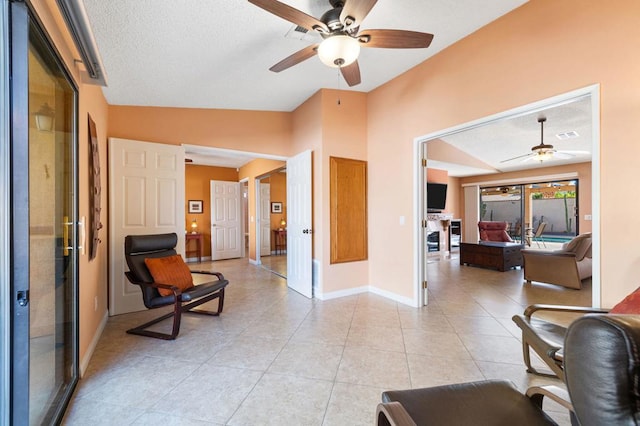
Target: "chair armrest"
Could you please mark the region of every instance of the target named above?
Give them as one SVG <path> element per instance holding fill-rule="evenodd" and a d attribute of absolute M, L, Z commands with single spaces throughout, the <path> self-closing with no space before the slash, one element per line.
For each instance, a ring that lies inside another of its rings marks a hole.
<path fill-rule="evenodd" d="M 225 279 L 222 273 L 216 272 L 207 271 L 203 271 L 191 270 L 191 273 L 194 274 L 213 275 L 215 275 L 219 280 L 223 280 Z"/>
<path fill-rule="evenodd" d="M 546 397 L 561 405 L 570 411 L 574 411 L 568 392 L 566 390 L 554 385 L 549 385 L 545 386 L 534 386 L 527 389 L 526 395 L 540 408 L 542 408 L 543 397 Z"/>
<path fill-rule="evenodd" d="M 417 426 L 416 424 L 402 405 L 401 403 L 395 401 L 391 402 L 377 404 L 376 426 Z"/>
<path fill-rule="evenodd" d="M 535 304 L 527 307 L 524 312 L 524 316 L 530 318 L 535 312 L 540 311 L 553 311 L 558 312 L 581 313 L 607 313 L 610 311 L 607 309 L 590 307 L 574 306 L 557 305 L 539 304 Z"/>

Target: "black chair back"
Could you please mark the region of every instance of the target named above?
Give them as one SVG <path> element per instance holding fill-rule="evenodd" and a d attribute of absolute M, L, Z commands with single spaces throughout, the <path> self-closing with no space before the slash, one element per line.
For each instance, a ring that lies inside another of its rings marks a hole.
<path fill-rule="evenodd" d="M 640 425 L 640 315 L 610 315 L 588 315 L 577 320 L 569 327 L 565 342 L 565 378 L 574 409 L 581 426 L 600 425 Z"/>
<path fill-rule="evenodd" d="M 152 283 L 154 281 L 144 261 L 145 258 L 159 258 L 176 255 L 175 247 L 177 244 L 177 235 L 174 233 L 167 234 L 145 235 L 130 235 L 125 237 L 125 258 L 129 269 L 129 273 L 133 282 Z M 155 306 L 151 301 L 155 298 L 161 297 L 157 289 L 149 286 L 141 286 L 145 306 L 149 308 Z"/>

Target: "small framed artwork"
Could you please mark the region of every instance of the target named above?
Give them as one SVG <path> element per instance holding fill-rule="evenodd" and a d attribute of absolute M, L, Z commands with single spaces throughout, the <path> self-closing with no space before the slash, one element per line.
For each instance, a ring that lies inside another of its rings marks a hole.
<path fill-rule="evenodd" d="M 271 213 L 282 213 L 282 202 L 271 202 Z"/>
<path fill-rule="evenodd" d="M 203 201 L 201 200 L 188 200 L 188 213 L 193 214 L 199 214 L 203 213 Z"/>

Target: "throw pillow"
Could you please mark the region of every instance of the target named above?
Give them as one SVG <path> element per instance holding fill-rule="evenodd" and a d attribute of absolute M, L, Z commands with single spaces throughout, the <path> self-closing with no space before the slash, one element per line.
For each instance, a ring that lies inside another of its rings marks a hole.
<path fill-rule="evenodd" d="M 159 283 L 172 285 L 177 287 L 183 291 L 193 287 L 193 278 L 188 267 L 179 254 L 160 258 L 145 258 L 145 263 L 155 282 Z M 159 288 L 158 290 L 161 296 L 168 296 L 173 294 L 172 290 Z"/>
<path fill-rule="evenodd" d="M 609 313 L 614 314 L 640 314 L 640 287 L 633 292 L 627 296 L 620 302 L 611 309 Z"/>

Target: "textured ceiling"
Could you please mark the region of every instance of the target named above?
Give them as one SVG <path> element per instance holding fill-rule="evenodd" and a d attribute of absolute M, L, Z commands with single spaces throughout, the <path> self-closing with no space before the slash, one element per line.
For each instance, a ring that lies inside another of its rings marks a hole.
<path fill-rule="evenodd" d="M 317 56 L 280 73 L 270 72 L 269 67 L 313 42 L 284 36 L 295 26 L 243 0 L 83 0 L 104 65 L 108 83 L 104 91 L 107 101 L 114 105 L 160 106 L 203 108 L 291 111 L 321 88 L 328 88 L 368 92 L 399 75 L 476 30 L 527 1 L 520 0 L 379 0 L 362 24 L 360 29 L 401 29 L 432 33 L 435 37 L 428 49 L 362 49 L 359 61 L 363 83 L 350 89 L 335 69 L 322 65 Z M 316 17 L 331 8 L 328 0 L 285 0 L 287 4 Z"/>

